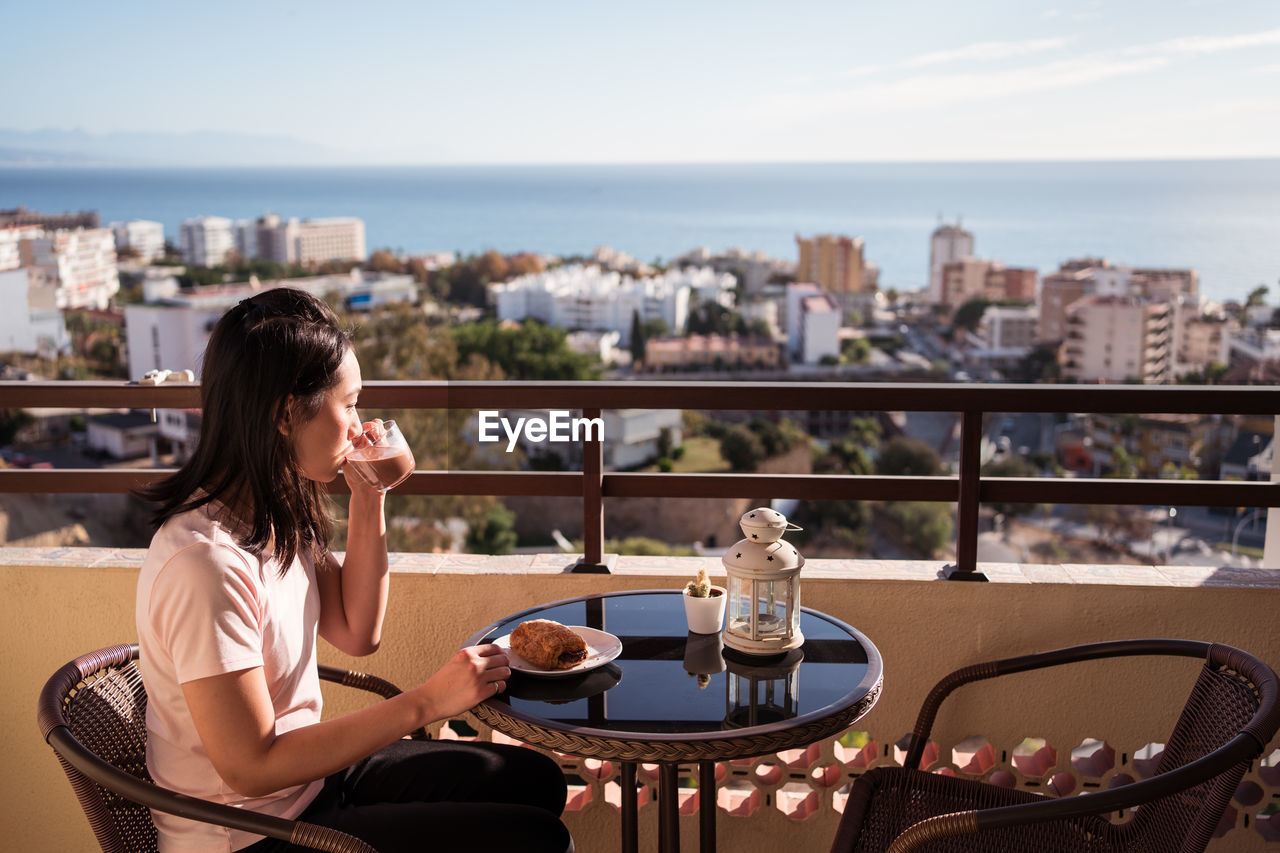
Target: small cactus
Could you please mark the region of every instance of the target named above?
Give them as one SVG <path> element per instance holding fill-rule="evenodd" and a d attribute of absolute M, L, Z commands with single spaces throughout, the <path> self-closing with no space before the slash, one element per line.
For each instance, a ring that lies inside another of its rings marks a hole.
<path fill-rule="evenodd" d="M 705 569 L 699 569 L 696 579 L 687 583 L 686 590 L 690 596 L 699 598 L 710 597 L 711 593 L 711 585 L 710 580 Z"/>

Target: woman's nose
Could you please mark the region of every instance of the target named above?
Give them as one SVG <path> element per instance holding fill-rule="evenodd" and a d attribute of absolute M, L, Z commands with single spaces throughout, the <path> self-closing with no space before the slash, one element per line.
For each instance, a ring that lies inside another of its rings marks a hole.
<path fill-rule="evenodd" d="M 362 422 L 357 412 L 353 411 L 349 419 L 348 430 L 349 440 L 353 440 L 363 433 Z"/>

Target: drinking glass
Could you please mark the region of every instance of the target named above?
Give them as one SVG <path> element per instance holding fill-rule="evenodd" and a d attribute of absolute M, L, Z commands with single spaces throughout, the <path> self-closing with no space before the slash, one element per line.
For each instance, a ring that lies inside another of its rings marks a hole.
<path fill-rule="evenodd" d="M 394 419 L 382 422 L 381 433 L 374 427 L 365 430 L 363 443 L 347 457 L 347 462 L 362 479 L 378 491 L 385 492 L 402 482 L 414 471 L 416 465 L 412 452 Z"/>

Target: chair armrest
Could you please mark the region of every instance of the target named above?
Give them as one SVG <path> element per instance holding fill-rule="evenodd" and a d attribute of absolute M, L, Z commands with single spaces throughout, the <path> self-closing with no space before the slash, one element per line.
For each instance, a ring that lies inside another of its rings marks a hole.
<path fill-rule="evenodd" d="M 395 684 L 376 676 L 319 663 L 318 668 L 320 679 L 377 694 L 386 700 L 403 693 Z M 425 727 L 417 729 L 410 733 L 410 740 L 430 740 L 431 736 Z"/>
<path fill-rule="evenodd" d="M 1135 639 L 1087 644 L 1046 652 L 986 662 L 968 666 L 955 671 L 941 679 L 924 700 L 914 729 L 908 737 L 909 747 L 902 766 L 917 770 L 938 710 L 944 699 L 959 687 L 969 683 L 1009 674 L 1082 661 L 1114 657 L 1146 655 L 1176 655 L 1206 659 L 1211 647 L 1209 643 L 1185 640 L 1161 639 Z"/>
<path fill-rule="evenodd" d="M 237 829 L 290 842 L 297 845 L 334 853 L 378 853 L 374 848 L 357 838 L 330 828 L 276 817 L 191 797 L 138 778 L 102 760 L 80 745 L 64 725 L 58 725 L 49 732 L 46 739 L 61 760 L 92 782 L 127 799 L 153 809 L 185 818 Z"/>
<path fill-rule="evenodd" d="M 1255 757 L 1261 752 L 1256 740 L 1248 733 L 1241 733 L 1226 744 L 1197 760 L 1151 778 L 1108 790 L 1068 797 L 933 816 L 914 824 L 897 836 L 888 849 L 888 853 L 911 853 L 925 844 L 943 838 L 990 829 L 1096 815 L 1138 806 L 1193 787 Z"/>

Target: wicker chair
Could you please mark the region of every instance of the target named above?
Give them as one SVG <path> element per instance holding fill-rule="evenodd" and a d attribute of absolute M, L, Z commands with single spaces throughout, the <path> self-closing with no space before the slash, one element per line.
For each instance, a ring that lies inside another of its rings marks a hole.
<path fill-rule="evenodd" d="M 371 846 L 351 836 L 329 828 L 261 814 L 189 797 L 154 785 L 147 770 L 145 713 L 147 698 L 138 667 L 136 645 L 117 645 L 86 654 L 66 664 L 47 681 L 39 697 L 38 720 L 42 735 L 56 753 L 104 852 L 157 851 L 156 831 L 150 814 L 152 809 L 288 841 L 299 846 L 336 853 L 377 853 Z M 322 679 L 369 691 L 388 698 L 401 692 L 395 685 L 373 676 L 322 665 L 319 674 Z M 424 729 L 411 735 L 416 739 L 430 738 Z"/>
<path fill-rule="evenodd" d="M 1228 646 L 1181 640 L 1131 640 L 1092 644 L 965 667 L 943 678 L 925 699 L 902 767 L 878 767 L 856 779 L 832 848 L 833 853 L 884 851 L 1043 853 L 1047 851 L 1146 851 L 1150 853 L 1203 852 L 1250 762 L 1261 754 L 1280 726 L 1279 684 L 1275 671 L 1253 656 Z M 977 680 L 1073 662 L 1132 655 L 1177 655 L 1201 658 L 1205 661 L 1152 778 L 1085 795 L 1053 799 L 1022 791 L 918 770 L 939 705 L 956 688 Z M 1129 822 L 1112 825 L 1106 814 L 1138 806 Z"/>

